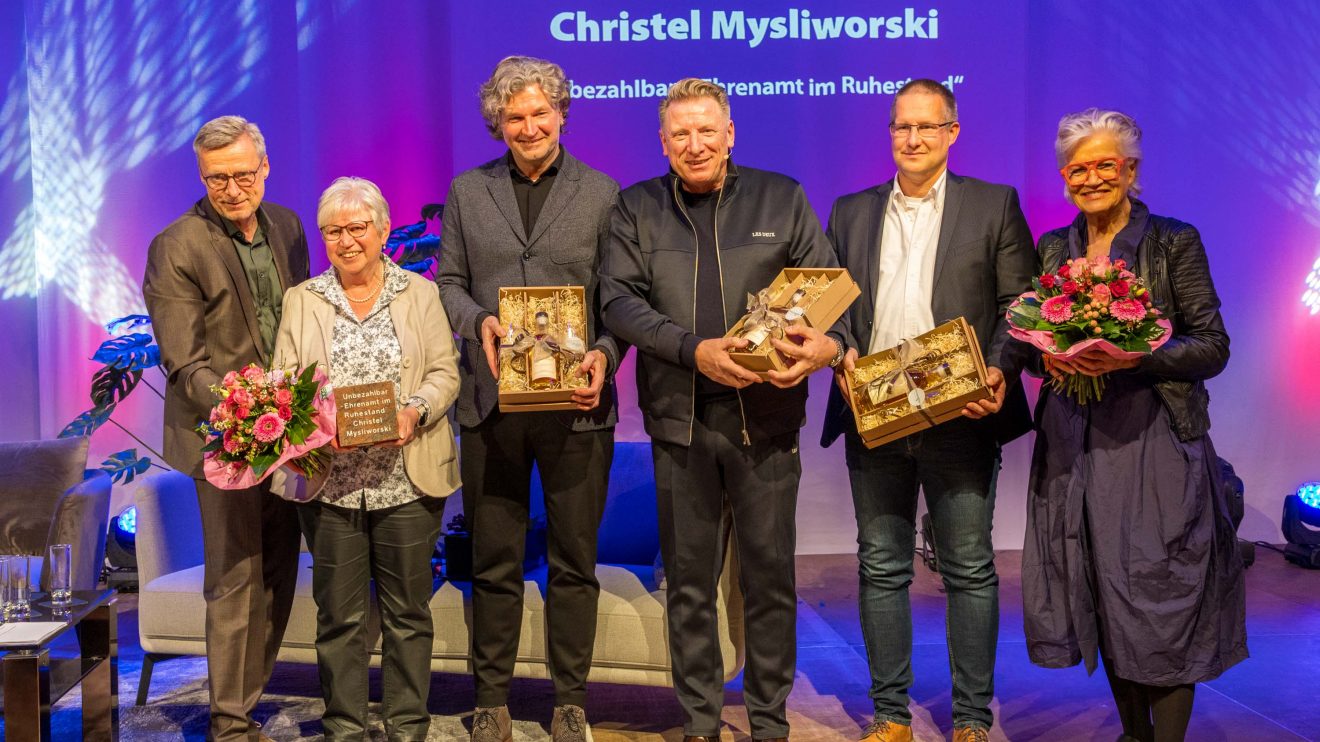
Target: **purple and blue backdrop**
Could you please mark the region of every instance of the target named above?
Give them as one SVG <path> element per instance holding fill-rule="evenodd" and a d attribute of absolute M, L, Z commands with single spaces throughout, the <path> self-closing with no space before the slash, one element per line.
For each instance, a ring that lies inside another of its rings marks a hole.
<path fill-rule="evenodd" d="M 563 142 L 575 155 L 627 184 L 664 172 L 655 107 L 666 83 L 692 74 L 728 84 L 738 135 L 737 161 L 798 177 L 821 216 L 837 197 L 892 177 L 886 113 L 895 86 L 916 75 L 945 81 L 959 97 L 963 132 L 950 157 L 953 171 L 1017 186 L 1035 234 L 1070 220 L 1051 150 L 1059 116 L 1095 104 L 1133 114 L 1145 130 L 1144 197 L 1154 211 L 1192 222 L 1203 233 L 1233 344 L 1229 368 L 1210 383 L 1216 444 L 1246 481 L 1248 512 L 1241 535 L 1277 541 L 1281 498 L 1304 480 L 1320 478 L 1320 158 L 1320 5 L 1298 3 L 1243 6 L 1235 2 L 1108 3 L 948 0 L 933 2 L 552 2 L 533 5 L 349 0 L 28 2 L 0 4 L 0 317 L 4 397 L 0 441 L 52 437 L 87 407 L 92 350 L 106 337 L 103 322 L 144 309 L 138 288 L 150 238 L 203 194 L 189 142 L 201 122 L 233 112 L 259 122 L 267 136 L 271 169 L 266 198 L 296 209 L 310 225 L 319 191 L 337 175 L 363 175 L 382 185 L 397 225 L 417 220 L 421 205 L 443 200 L 452 175 L 503 153 L 478 116 L 476 88 L 502 56 L 518 53 L 558 60 L 573 80 L 575 97 Z M 805 553 L 851 551 L 854 527 L 841 452 L 816 446 L 827 375 L 812 379 L 811 422 L 803 434 L 804 472 L 798 548 Z M 1000 483 L 995 540 L 999 548 L 1021 548 L 1029 440 L 1008 447 Z M 114 420 L 154 445 L 160 438 L 160 401 L 144 388 L 117 409 Z M 643 440 L 629 363 L 624 370 L 622 440 Z M 94 455 L 137 445 L 111 425 L 93 437 Z M 327 265 L 319 243 L 312 243 L 314 269 Z"/>

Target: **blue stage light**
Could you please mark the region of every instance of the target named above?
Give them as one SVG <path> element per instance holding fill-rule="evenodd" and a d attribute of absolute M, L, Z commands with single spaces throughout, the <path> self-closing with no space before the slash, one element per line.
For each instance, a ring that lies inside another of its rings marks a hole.
<path fill-rule="evenodd" d="M 1281 529 L 1287 543 L 1284 548 L 1285 557 L 1295 564 L 1312 569 L 1320 569 L 1320 481 L 1311 481 L 1300 485 L 1295 493 L 1285 497 Z"/>
<path fill-rule="evenodd" d="M 136 520 L 137 512 L 135 506 L 130 506 L 120 513 L 116 519 L 116 528 L 121 532 L 130 538 L 135 539 L 136 529 Z"/>
<path fill-rule="evenodd" d="M 1301 500 L 1302 504 L 1311 508 L 1320 510 L 1320 481 L 1311 481 L 1303 484 L 1299 486 L 1296 492 L 1297 497 Z"/>
<path fill-rule="evenodd" d="M 108 567 L 105 575 L 108 586 L 126 592 L 136 592 L 138 580 L 136 553 L 136 526 L 137 512 L 135 506 L 127 506 L 110 521 L 106 541 L 105 554 Z"/>

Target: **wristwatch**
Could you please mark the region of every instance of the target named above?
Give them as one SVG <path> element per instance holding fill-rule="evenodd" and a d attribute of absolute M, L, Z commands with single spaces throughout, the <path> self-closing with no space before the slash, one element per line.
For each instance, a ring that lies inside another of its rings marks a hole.
<path fill-rule="evenodd" d="M 407 401 L 406 406 L 417 408 L 419 414 L 418 427 L 425 426 L 429 416 L 429 406 L 425 400 L 419 396 L 412 396 Z"/>
<path fill-rule="evenodd" d="M 836 343 L 837 349 L 835 356 L 830 361 L 828 365 L 831 368 L 837 368 L 844 358 L 846 351 L 844 344 L 837 338 L 831 337 L 832 340 Z"/>

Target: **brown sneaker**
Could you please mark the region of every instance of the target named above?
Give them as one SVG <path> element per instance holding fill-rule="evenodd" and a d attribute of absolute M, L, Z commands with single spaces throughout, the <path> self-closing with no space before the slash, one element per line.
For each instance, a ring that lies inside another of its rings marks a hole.
<path fill-rule="evenodd" d="M 471 734 L 471 742 L 512 742 L 512 720 L 506 705 L 496 707 L 477 707 L 474 711 Z"/>
<path fill-rule="evenodd" d="M 561 705 L 554 708 L 551 727 L 551 736 L 552 742 L 593 742 L 591 730 L 586 718 L 585 712 L 581 707 L 573 705 Z"/>
<path fill-rule="evenodd" d="M 887 720 L 875 720 L 864 728 L 860 742 L 913 742 L 911 726 Z"/>
<path fill-rule="evenodd" d="M 989 736 L 988 729 L 983 727 L 962 727 L 954 729 L 953 742 L 989 742 Z"/>

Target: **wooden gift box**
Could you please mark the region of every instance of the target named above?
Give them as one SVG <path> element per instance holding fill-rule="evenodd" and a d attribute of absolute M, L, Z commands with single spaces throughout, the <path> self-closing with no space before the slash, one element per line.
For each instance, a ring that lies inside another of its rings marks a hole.
<path fill-rule="evenodd" d="M 804 306 L 804 322 L 814 329 L 825 332 L 837 321 L 860 294 L 860 289 L 845 268 L 784 268 L 770 284 L 771 307 L 786 307 L 793 293 L 807 280 L 824 278 L 830 281 L 826 290 L 808 305 Z M 730 351 L 730 357 L 741 366 L 756 373 L 764 379 L 769 371 L 785 371 L 793 364 L 783 356 L 767 341 L 755 350 L 742 352 Z M 725 337 L 737 338 L 747 319 L 746 314 L 726 333 Z"/>
<path fill-rule="evenodd" d="M 545 286 L 541 287 L 508 287 L 499 289 L 499 321 L 506 329 L 511 322 L 529 332 L 534 331 L 536 312 L 547 311 L 552 335 L 563 338 L 565 325 L 571 325 L 574 332 L 588 348 L 585 291 L 582 286 Z M 510 359 L 500 358 L 499 392 L 498 397 L 500 411 L 505 413 L 535 411 L 575 410 L 577 406 L 571 400 L 574 389 L 589 387 L 589 378 L 574 373 L 578 363 L 560 358 L 560 378 L 563 384 L 560 388 L 537 390 L 530 387 L 530 358 L 524 357 L 521 372 L 513 366 Z"/>
<path fill-rule="evenodd" d="M 926 407 L 915 407 L 904 393 L 871 406 L 866 388 L 871 381 L 892 368 L 897 368 L 898 348 L 892 348 L 857 359 L 853 372 L 846 372 L 856 427 L 865 445 L 873 448 L 959 417 L 964 406 L 971 401 L 991 398 L 992 394 L 986 383 L 986 368 L 974 328 L 960 317 L 917 337 L 918 341 L 928 348 L 929 358 L 924 356 L 913 365 L 914 370 L 925 371 L 945 363 L 950 363 L 951 377 L 925 387 L 928 397 Z M 947 350 L 937 353 L 934 349 L 952 346 Z M 884 367 L 885 371 L 876 374 L 876 367 Z"/>

